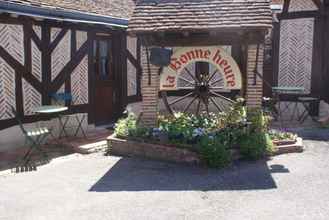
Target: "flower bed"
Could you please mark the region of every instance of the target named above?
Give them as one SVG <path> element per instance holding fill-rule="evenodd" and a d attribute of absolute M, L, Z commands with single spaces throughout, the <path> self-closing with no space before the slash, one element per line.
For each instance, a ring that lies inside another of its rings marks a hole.
<path fill-rule="evenodd" d="M 197 116 L 191 114 L 177 113 L 173 116 L 159 116 L 157 128 L 147 128 L 143 127 L 135 115 L 129 114 L 127 118 L 122 119 L 117 122 L 115 130 L 115 137 L 111 137 L 109 144 L 126 143 L 125 147 L 131 149 L 134 155 L 144 155 L 149 153 L 145 151 L 152 151 L 155 159 L 165 159 L 167 154 L 175 158 L 174 161 L 178 162 L 177 159 L 188 152 L 194 155 L 197 155 L 198 161 L 201 161 L 209 166 L 218 168 L 228 166 L 232 160 L 238 158 L 240 154 L 244 159 L 256 160 L 279 151 L 275 146 L 289 134 L 276 133 L 268 129 L 270 118 L 259 109 L 247 109 L 243 104 L 243 100 L 238 100 L 230 110 L 224 113 L 214 114 L 204 114 Z M 126 144 L 138 146 L 139 151 Z M 169 151 L 173 151 L 178 154 L 174 157 Z M 160 152 L 159 154 L 153 152 Z"/>
<path fill-rule="evenodd" d="M 287 131 L 283 129 L 284 130 L 273 130 L 273 129 L 269 131 L 269 134 L 275 145 L 285 145 L 292 144 L 296 143 L 298 136 L 295 134 Z"/>

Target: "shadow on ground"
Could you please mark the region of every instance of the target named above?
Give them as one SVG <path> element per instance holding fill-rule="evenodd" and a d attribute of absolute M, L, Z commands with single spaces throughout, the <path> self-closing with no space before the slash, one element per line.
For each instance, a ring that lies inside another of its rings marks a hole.
<path fill-rule="evenodd" d="M 287 129 L 290 131 L 298 134 L 298 136 L 299 136 L 306 140 L 326 141 L 329 141 L 329 128 L 313 127 L 315 128 L 303 128 Z"/>
<path fill-rule="evenodd" d="M 25 166 L 23 166 L 23 157 L 28 150 L 29 149 L 25 147 L 19 148 L 13 151 L 5 152 L 0 153 L 0 171 L 10 170 L 15 173 L 26 172 L 34 171 L 39 167 L 47 164 L 51 162 L 51 160 L 68 155 L 74 153 L 73 150 L 59 145 L 46 145 L 41 147 L 48 157 L 46 158 L 39 152 L 41 151 L 34 150 L 31 158 L 31 162 Z"/>
<path fill-rule="evenodd" d="M 189 166 L 159 162 L 134 158 L 122 158 L 99 180 L 91 187 L 89 191 L 94 192 L 127 191 L 192 191 L 196 190 L 201 191 L 237 190 L 273 189 L 277 187 L 270 173 L 286 173 L 290 171 L 281 165 L 273 165 L 269 168 L 265 160 L 254 162 L 238 162 L 229 169 L 219 170 L 209 169 L 193 166 Z"/>

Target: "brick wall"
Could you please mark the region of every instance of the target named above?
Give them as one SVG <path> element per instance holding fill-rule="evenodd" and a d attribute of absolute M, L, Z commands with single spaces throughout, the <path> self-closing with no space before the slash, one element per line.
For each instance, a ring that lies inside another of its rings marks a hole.
<path fill-rule="evenodd" d="M 263 75 L 263 66 L 264 50 L 264 46 L 263 44 L 259 44 L 259 46 L 255 45 L 248 45 L 247 64 L 247 82 L 246 95 L 245 99 L 248 107 L 260 107 L 262 102 L 263 90 L 263 83 L 261 78 L 260 77 L 256 77 L 256 82 L 255 80 L 255 76 L 254 72 L 256 67 L 256 63 L 257 47 L 259 48 L 258 57 L 258 65 L 257 69 L 259 74 Z"/>
<path fill-rule="evenodd" d="M 141 63 L 142 67 L 142 75 L 141 90 L 143 102 L 142 105 L 142 109 L 141 122 L 142 122 L 144 126 L 152 127 L 156 125 L 157 121 L 158 105 L 159 98 L 158 97 L 160 79 L 158 73 L 159 67 L 154 66 L 150 64 L 151 79 L 151 83 L 149 86 L 149 71 L 147 58 L 146 53 L 147 55 L 146 48 L 142 47 Z"/>

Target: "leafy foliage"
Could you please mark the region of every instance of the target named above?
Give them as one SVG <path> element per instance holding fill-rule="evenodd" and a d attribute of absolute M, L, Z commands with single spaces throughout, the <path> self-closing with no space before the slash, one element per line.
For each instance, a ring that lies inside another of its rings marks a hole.
<path fill-rule="evenodd" d="M 255 133 L 249 133 L 240 138 L 239 144 L 240 146 L 240 152 L 243 157 L 250 160 L 256 160 L 261 158 L 265 156 L 267 152 L 268 153 L 271 153 L 273 149 L 273 144 L 271 139 L 267 133 L 263 132 L 257 132 Z"/>
<path fill-rule="evenodd" d="M 272 140 L 296 140 L 297 136 L 296 134 L 289 132 L 277 130 L 270 130 L 269 132 L 269 136 L 270 136 Z"/>
<path fill-rule="evenodd" d="M 199 138 L 207 133 L 214 131 L 218 126 L 221 122 L 222 118 L 218 115 L 213 114 L 209 115 L 205 115 L 197 116 L 190 114 L 181 113 L 177 113 L 173 116 L 159 116 L 159 130 L 166 132 L 171 143 L 191 144 L 195 144 Z"/>
<path fill-rule="evenodd" d="M 214 136 L 206 136 L 202 137 L 199 143 L 199 148 L 202 159 L 206 162 L 209 167 L 218 168 L 222 168 L 228 166 L 231 162 L 231 158 L 232 158 L 230 150 L 228 146 L 223 138 L 224 137 L 218 136 L 212 137 Z"/>
<path fill-rule="evenodd" d="M 243 98 L 239 98 L 233 105 L 230 109 L 230 110 L 224 113 L 223 122 L 222 127 L 225 127 L 239 124 L 245 122 L 247 115 L 246 107 L 244 105 L 244 100 Z"/>
<path fill-rule="evenodd" d="M 115 130 L 116 135 L 120 137 L 131 137 L 142 138 L 146 140 L 159 141 L 165 143 L 171 143 L 181 147 L 188 147 L 200 153 L 203 159 L 209 166 L 218 168 L 227 166 L 232 161 L 231 149 L 236 146 L 240 146 L 240 153 L 247 159 L 255 160 L 263 157 L 267 153 L 272 151 L 273 147 L 271 138 L 278 137 L 278 134 L 274 134 L 268 135 L 268 130 L 270 119 L 261 109 L 246 109 L 243 99 L 238 99 L 227 112 L 215 114 L 213 113 L 207 114 L 205 113 L 199 116 L 185 113 L 177 113 L 172 116 L 159 116 L 158 121 L 159 126 L 154 128 L 145 128 L 139 125 L 137 118 L 134 114 L 128 114 L 127 118 L 119 120 L 116 125 Z M 285 137 L 287 135 L 279 134 Z"/>
<path fill-rule="evenodd" d="M 149 129 L 142 127 L 139 126 L 137 122 L 137 118 L 134 114 L 130 113 L 127 118 L 122 119 L 118 120 L 118 121 L 115 126 L 115 134 L 119 137 L 129 137 L 127 136 L 136 137 L 145 137 L 149 136 Z"/>
<path fill-rule="evenodd" d="M 249 108 L 248 111 L 247 118 L 250 123 L 251 121 L 250 131 L 253 132 L 267 132 L 269 127 L 270 119 L 270 117 L 264 114 L 262 110 L 259 108 Z"/>

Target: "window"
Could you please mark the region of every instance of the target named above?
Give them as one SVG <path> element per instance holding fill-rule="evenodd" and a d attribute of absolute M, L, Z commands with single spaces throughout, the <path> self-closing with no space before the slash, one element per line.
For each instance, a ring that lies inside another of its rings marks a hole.
<path fill-rule="evenodd" d="M 99 39 L 94 41 L 94 50 L 95 68 L 96 74 L 98 79 L 103 80 L 113 80 L 113 69 L 112 71 L 113 63 L 112 48 L 112 44 L 110 39 Z"/>

